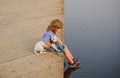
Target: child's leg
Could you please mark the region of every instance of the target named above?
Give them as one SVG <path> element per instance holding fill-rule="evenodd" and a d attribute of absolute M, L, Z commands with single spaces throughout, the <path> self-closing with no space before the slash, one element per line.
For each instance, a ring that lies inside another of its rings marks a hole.
<path fill-rule="evenodd" d="M 66 45 L 65 44 L 65 50 L 69 53 L 67 53 L 73 60 L 74 58 Z"/>
<path fill-rule="evenodd" d="M 71 53 L 65 44 L 65 49 L 68 53 L 67 54 L 71 57 L 74 62 L 78 63 L 78 65 L 80 65 L 79 60 L 73 57 Z"/>
<path fill-rule="evenodd" d="M 72 64 L 74 63 L 73 59 L 72 59 L 67 50 L 66 48 L 64 51 L 64 53 L 69 63 Z"/>
<path fill-rule="evenodd" d="M 65 44 L 64 53 L 67 59 L 70 64 L 73 64 L 74 62 L 73 58 L 74 58 L 70 52 L 66 45 Z"/>
<path fill-rule="evenodd" d="M 73 58 L 73 57 L 66 45 L 58 44 L 57 50 L 58 49 L 62 51 L 67 51 L 70 57 Z"/>

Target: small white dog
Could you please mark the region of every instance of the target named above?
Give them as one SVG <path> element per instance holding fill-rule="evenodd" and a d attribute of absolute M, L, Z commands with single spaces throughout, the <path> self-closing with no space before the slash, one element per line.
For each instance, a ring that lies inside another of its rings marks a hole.
<path fill-rule="evenodd" d="M 40 41 L 36 43 L 34 47 L 34 52 L 37 56 L 42 53 L 47 53 L 42 51 L 45 51 L 44 47 L 45 45 L 43 41 Z"/>
<path fill-rule="evenodd" d="M 43 41 L 39 41 L 35 44 L 34 49 L 34 53 L 38 56 L 40 54 L 45 53 L 47 53 L 42 51 L 45 51 L 44 47 L 47 47 Z M 52 46 L 56 51 L 61 51 L 57 49 L 55 44 L 53 43 L 57 42 L 57 37 L 55 36 L 51 36 L 51 40 L 53 41 Z"/>

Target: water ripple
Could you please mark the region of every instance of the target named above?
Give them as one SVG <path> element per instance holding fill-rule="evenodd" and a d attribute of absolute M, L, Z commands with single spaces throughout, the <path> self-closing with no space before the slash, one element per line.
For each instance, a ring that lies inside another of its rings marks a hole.
<path fill-rule="evenodd" d="M 71 72 L 69 71 L 71 73 L 68 73 L 69 77 L 64 77 L 66 78 L 74 78 L 87 77 L 85 76 L 90 77 L 92 76 L 92 78 L 94 74 L 95 76 L 96 70 L 96 65 L 97 67 L 95 60 L 96 59 L 87 58 L 83 58 L 85 57 L 81 58 L 83 57 L 77 59 L 81 59 L 80 60 L 81 67 L 80 68 L 75 70 L 71 70 Z M 70 77 L 70 76 L 71 76 L 72 77 Z"/>

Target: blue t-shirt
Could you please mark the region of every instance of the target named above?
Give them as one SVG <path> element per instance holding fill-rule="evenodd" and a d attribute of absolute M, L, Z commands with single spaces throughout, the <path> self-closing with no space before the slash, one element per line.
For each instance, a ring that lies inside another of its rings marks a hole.
<path fill-rule="evenodd" d="M 43 34 L 42 39 L 44 41 L 49 41 L 51 37 L 51 35 L 57 35 L 51 31 L 47 31 Z"/>
<path fill-rule="evenodd" d="M 44 41 L 50 41 L 52 35 L 56 35 L 56 33 L 54 33 L 51 31 L 47 31 L 43 34 L 42 39 Z M 61 49 L 57 44 L 56 46 L 59 50 L 63 51 L 64 49 L 65 48 L 63 44 L 62 46 L 60 43 L 60 45 L 63 49 Z M 49 47 L 48 50 L 53 51 L 54 49 Z"/>
<path fill-rule="evenodd" d="M 50 41 L 51 37 L 51 35 L 57 35 L 51 31 L 47 31 L 43 34 L 42 39 L 42 41 Z M 46 47 L 46 49 L 50 51 L 53 51 L 56 50 L 50 47 Z"/>

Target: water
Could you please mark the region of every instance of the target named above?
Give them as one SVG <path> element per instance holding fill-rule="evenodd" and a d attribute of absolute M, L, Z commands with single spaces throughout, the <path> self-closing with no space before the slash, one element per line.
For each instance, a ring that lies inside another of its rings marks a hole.
<path fill-rule="evenodd" d="M 64 17 L 65 23 L 65 44 L 67 44 L 71 52 L 75 57 L 79 59 L 81 64 L 81 68 L 74 70 L 69 70 L 65 72 L 65 74 L 66 78 L 120 78 L 120 57 L 119 59 L 120 51 L 120 9 L 119 10 L 120 4 L 120 0 L 65 0 L 65 13 Z"/>

